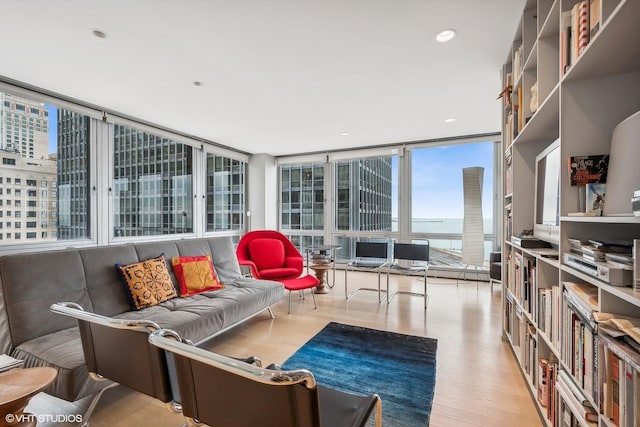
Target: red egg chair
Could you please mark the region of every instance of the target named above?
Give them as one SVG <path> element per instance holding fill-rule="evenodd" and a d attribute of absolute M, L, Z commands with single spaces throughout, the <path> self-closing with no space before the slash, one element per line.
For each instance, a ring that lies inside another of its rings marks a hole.
<path fill-rule="evenodd" d="M 281 282 L 289 292 L 289 314 L 291 303 L 291 290 L 302 291 L 313 288 L 320 283 L 315 276 L 309 275 L 301 276 L 303 272 L 303 257 L 290 240 L 280 232 L 273 230 L 257 230 L 246 233 L 240 240 L 236 249 L 237 258 L 240 265 L 248 266 L 253 278 Z M 317 308 L 313 291 L 314 308 Z"/>

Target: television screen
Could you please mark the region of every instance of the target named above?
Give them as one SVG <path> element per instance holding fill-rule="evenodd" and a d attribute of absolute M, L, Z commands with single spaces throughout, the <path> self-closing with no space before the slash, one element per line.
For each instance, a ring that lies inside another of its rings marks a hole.
<path fill-rule="evenodd" d="M 536 193 L 534 236 L 541 240 L 551 243 L 557 243 L 560 212 L 559 199 L 560 175 L 561 161 L 559 140 L 558 139 L 536 157 L 535 179 Z"/>

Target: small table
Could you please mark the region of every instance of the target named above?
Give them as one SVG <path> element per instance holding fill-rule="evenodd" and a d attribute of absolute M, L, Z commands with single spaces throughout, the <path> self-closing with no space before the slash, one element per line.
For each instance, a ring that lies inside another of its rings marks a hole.
<path fill-rule="evenodd" d="M 319 283 L 315 288 L 314 293 L 317 294 L 325 294 L 329 293 L 329 289 L 326 285 L 325 274 L 327 270 L 333 267 L 329 264 L 314 264 L 309 266 L 314 272 L 317 279 L 318 279 Z"/>
<path fill-rule="evenodd" d="M 335 284 L 328 284 L 326 280 L 326 272 L 329 268 L 333 270 L 333 282 L 335 282 L 335 252 L 342 247 L 339 245 L 315 245 L 306 248 L 307 258 L 307 266 L 313 270 L 320 283 L 316 288 L 314 293 L 319 294 L 325 294 L 330 292 L 328 288 L 332 288 Z"/>
<path fill-rule="evenodd" d="M 0 426 L 36 426 L 36 418 L 27 413 L 23 413 L 25 408 L 33 396 L 38 393 L 50 384 L 57 377 L 57 369 L 46 367 L 34 367 L 36 368 L 18 369 L 11 370 L 0 374 Z"/>

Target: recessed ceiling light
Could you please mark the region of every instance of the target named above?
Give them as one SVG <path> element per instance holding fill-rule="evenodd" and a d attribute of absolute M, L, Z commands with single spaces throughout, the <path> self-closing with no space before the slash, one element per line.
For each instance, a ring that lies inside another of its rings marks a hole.
<path fill-rule="evenodd" d="M 96 30 L 92 30 L 92 34 L 96 37 L 103 39 L 106 38 L 106 33 L 103 32 L 103 31 L 95 29 Z"/>
<path fill-rule="evenodd" d="M 344 136 L 348 136 L 350 135 L 349 132 L 342 132 L 341 135 Z"/>
<path fill-rule="evenodd" d="M 436 40 L 440 42 L 446 42 L 452 40 L 456 35 L 456 30 L 452 29 L 447 29 L 442 31 L 436 35 Z"/>
<path fill-rule="evenodd" d="M 445 121 L 443 122 L 448 123 L 452 123 L 456 121 L 456 119 L 454 118 L 448 118 L 443 120 Z"/>
<path fill-rule="evenodd" d="M 195 86 L 200 87 L 198 86 L 203 86 L 203 82 L 199 81 L 194 81 L 193 84 Z"/>

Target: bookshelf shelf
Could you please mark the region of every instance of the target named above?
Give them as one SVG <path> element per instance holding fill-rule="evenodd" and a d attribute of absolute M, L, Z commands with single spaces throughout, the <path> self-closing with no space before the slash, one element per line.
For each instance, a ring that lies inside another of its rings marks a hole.
<path fill-rule="evenodd" d="M 640 110 L 640 0 L 526 0 L 510 51 L 503 67 L 503 84 L 513 83 L 511 97 L 502 107 L 504 170 L 503 282 L 503 335 L 510 344 L 545 425 L 552 427 L 568 425 L 632 427 L 640 425 L 640 357 L 631 345 L 617 345 L 619 339 L 609 338 L 594 320 L 593 311 L 640 319 L 640 292 L 629 287 L 607 282 L 590 273 L 582 265 L 566 263 L 562 255 L 571 251 L 570 240 L 616 242 L 640 239 L 640 218 L 628 216 L 594 217 L 569 215 L 578 210 L 583 193 L 570 184 L 567 159 L 572 156 L 609 154 L 613 130 L 620 122 Z M 552 242 L 552 249 L 523 248 L 511 242 L 511 236 L 534 228 L 536 204 L 535 158 L 555 141 L 559 141 L 560 148 L 558 240 Z M 617 356 L 626 390 L 613 393 L 611 360 Z M 580 288 L 586 289 L 595 301 L 582 307 Z"/>

